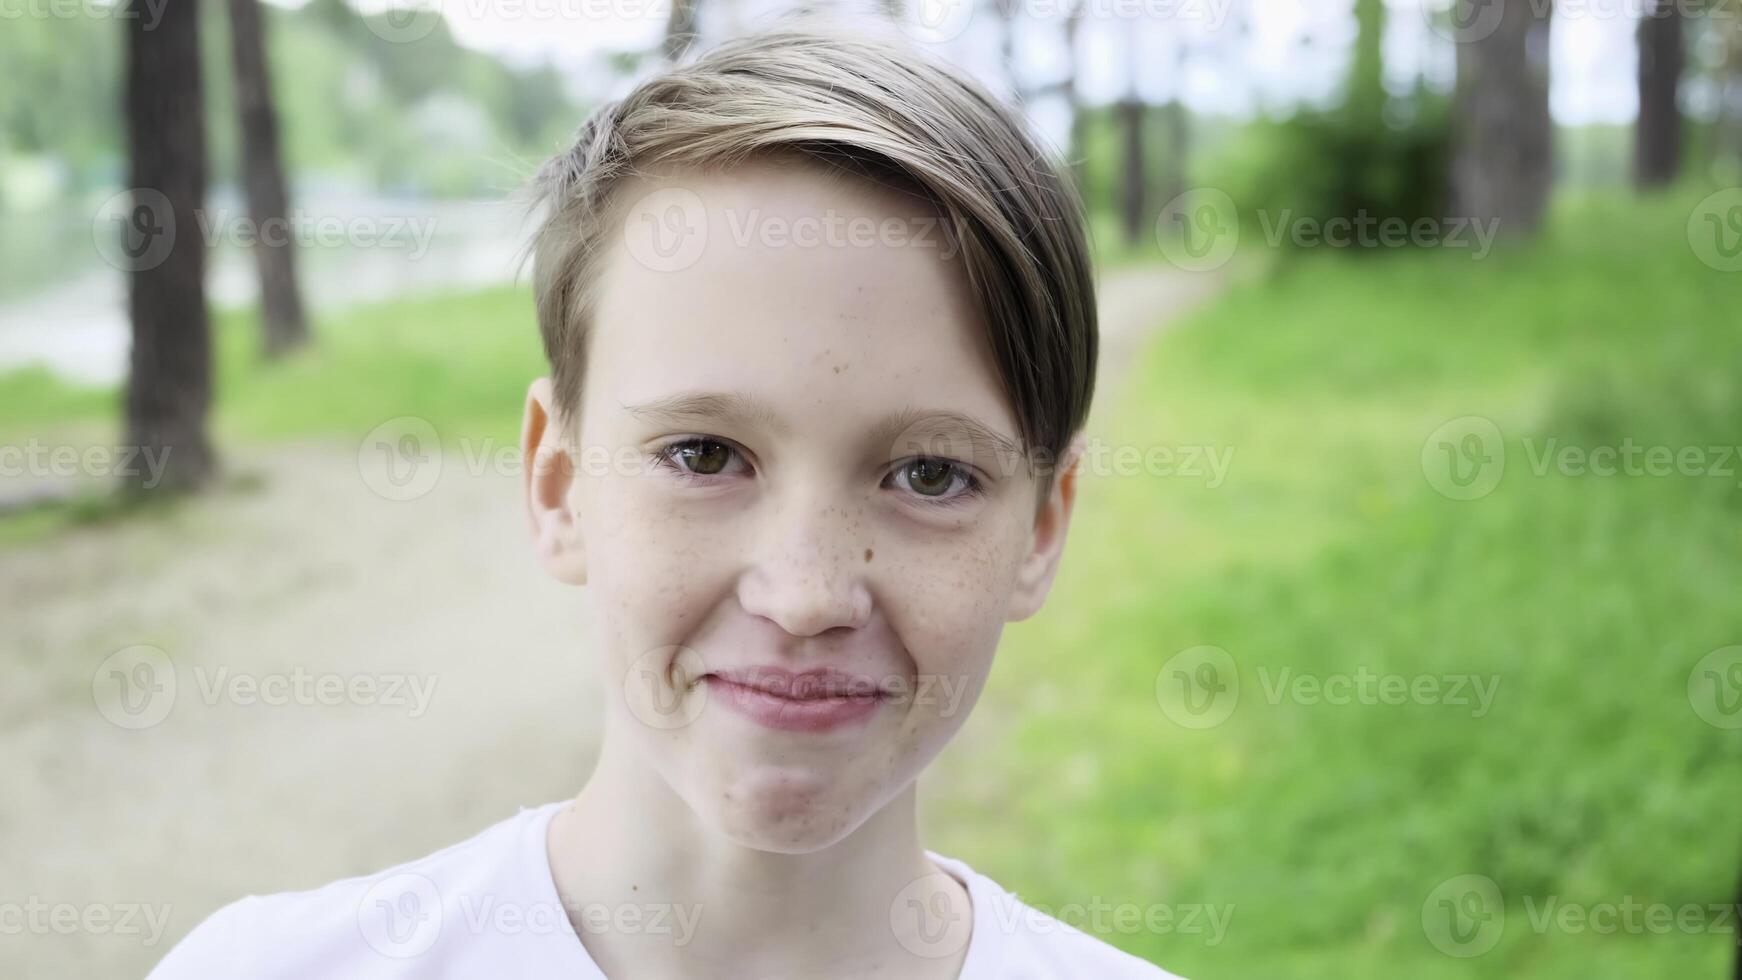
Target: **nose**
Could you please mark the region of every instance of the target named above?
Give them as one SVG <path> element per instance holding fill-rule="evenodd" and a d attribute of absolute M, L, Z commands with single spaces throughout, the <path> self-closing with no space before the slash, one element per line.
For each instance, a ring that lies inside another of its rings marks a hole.
<path fill-rule="evenodd" d="M 792 636 L 813 636 L 835 628 L 860 628 L 869 620 L 872 600 L 865 574 L 870 543 L 855 509 L 810 497 L 779 502 L 761 523 L 739 586 L 739 601 L 746 611 L 774 622 Z"/>

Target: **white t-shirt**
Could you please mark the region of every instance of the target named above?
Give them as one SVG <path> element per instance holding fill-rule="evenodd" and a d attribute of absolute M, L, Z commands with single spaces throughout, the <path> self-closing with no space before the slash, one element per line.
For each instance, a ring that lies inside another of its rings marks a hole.
<path fill-rule="evenodd" d="M 314 890 L 245 897 L 216 911 L 173 948 L 146 980 L 289 978 L 480 978 L 551 977 L 606 980 L 578 937 L 559 896 L 547 859 L 546 830 L 564 800 L 521 811 L 467 840 L 419 859 L 366 876 L 339 880 Z M 960 980 L 1180 980 L 1172 974 L 1028 906 L 964 863 L 926 851 L 933 862 L 968 888 L 973 913 Z M 600 906 L 581 912 L 606 916 L 602 926 L 666 931 L 681 939 L 696 921 L 679 906 L 613 911 Z M 940 949 L 950 941 L 947 925 L 937 935 Z"/>

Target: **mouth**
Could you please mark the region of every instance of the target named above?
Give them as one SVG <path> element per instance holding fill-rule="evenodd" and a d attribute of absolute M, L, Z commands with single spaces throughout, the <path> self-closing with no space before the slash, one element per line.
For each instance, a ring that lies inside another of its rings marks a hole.
<path fill-rule="evenodd" d="M 778 668 L 758 667 L 726 670 L 705 674 L 702 680 L 727 708 L 762 726 L 784 731 L 823 732 L 866 720 L 892 697 L 890 692 L 865 675 L 825 668 L 796 672 Z"/>

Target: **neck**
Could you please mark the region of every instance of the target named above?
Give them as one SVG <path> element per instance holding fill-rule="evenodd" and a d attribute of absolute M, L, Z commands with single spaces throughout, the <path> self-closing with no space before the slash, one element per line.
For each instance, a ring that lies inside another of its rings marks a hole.
<path fill-rule="evenodd" d="M 911 784 L 841 840 L 806 854 L 770 852 L 734 842 L 706 823 L 624 740 L 607 734 L 596 769 L 574 801 L 553 819 L 547 842 L 557 889 L 590 956 L 609 977 L 714 976 L 841 976 L 874 972 L 955 977 L 966 952 L 916 959 L 895 929 L 905 927 L 891 911 L 899 893 L 913 894 L 912 882 L 940 871 L 925 855 L 918 838 L 915 788 Z M 941 900 L 962 915 L 970 914 L 967 895 L 948 875 L 940 875 Z"/>

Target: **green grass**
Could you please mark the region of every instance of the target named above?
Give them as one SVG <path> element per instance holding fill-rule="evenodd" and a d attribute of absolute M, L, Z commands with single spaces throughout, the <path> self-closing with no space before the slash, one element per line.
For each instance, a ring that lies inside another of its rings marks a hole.
<path fill-rule="evenodd" d="M 1742 856 L 1742 734 L 1703 723 L 1687 701 L 1689 670 L 1706 652 L 1742 641 L 1742 478 L 1534 475 L 1529 452 L 1550 437 L 1565 445 L 1717 446 L 1742 442 L 1742 277 L 1699 265 L 1684 238 L 1690 198 L 1646 203 L 1587 201 L 1560 214 L 1539 244 L 1473 261 L 1463 252 L 1295 256 L 1201 312 L 1148 350 L 1102 438 L 1114 445 L 1212 446 L 1235 454 L 1224 485 L 1189 476 L 1087 478 L 1057 588 L 1045 613 L 1009 631 L 986 699 L 1018 726 L 1007 754 L 982 761 L 1001 794 L 935 800 L 942 853 L 960 854 L 1036 905 L 1085 902 L 1234 907 L 1225 937 L 1177 931 L 1113 933 L 1111 940 L 1191 978 L 1724 976 L 1735 934 L 1608 935 L 1531 927 L 1529 903 L 1729 903 Z M 278 366 L 258 363 L 251 318 L 219 317 L 218 445 L 307 437 L 355 441 L 388 417 L 419 415 L 447 437 L 514 439 L 525 382 L 543 369 L 526 288 L 384 303 L 320 321 L 318 347 Z M 1498 676 L 1490 712 L 1445 703 L 1323 705 L 1269 697 L 1266 683 L 1285 667 L 1298 675 Z M 70 441 L 113 439 L 116 393 L 72 389 L 39 372 L 0 377 L 0 442 L 50 432 Z M 1490 418 L 1505 435 L 1506 475 L 1488 497 L 1460 502 L 1437 494 L 1423 474 L 1422 445 L 1443 421 L 1471 414 Z M 1465 960 L 1436 951 L 1422 930 L 1422 906 L 1437 883 L 1464 873 L 1491 877 L 1506 898 L 1505 934 L 1490 952 Z M 1200 644 L 1224 648 L 1238 667 L 1241 696 L 1226 722 L 1201 730 L 1182 727 L 1159 706 L 1155 685 L 1169 657 Z M 0 542 L 116 515 L 88 501 L 0 520 Z"/>
<path fill-rule="evenodd" d="M 967 854 L 1028 901 L 1233 906 L 1228 934 L 1137 931 L 1107 938 L 1189 977 L 1727 977 L 1736 930 L 1609 935 L 1533 926 L 1529 911 L 1545 903 L 1733 903 L 1742 859 L 1742 733 L 1706 724 L 1689 704 L 1688 677 L 1701 656 L 1742 639 L 1742 459 L 1729 477 L 1536 475 L 1529 456 L 1544 444 L 1718 446 L 1742 444 L 1742 278 L 1700 265 L 1683 237 L 1691 199 L 1644 203 L 1588 202 L 1560 215 L 1539 245 L 1473 262 L 1464 254 L 1413 252 L 1359 259 L 1302 255 L 1202 312 L 1149 350 L 1105 438 L 1114 445 L 1220 446 L 1235 453 L 1224 485 L 1187 477 L 1100 477 L 1086 483 L 1057 586 L 1045 613 L 1009 632 L 987 695 L 1020 720 L 1015 743 L 994 765 L 1010 789 L 989 814 L 986 800 L 943 801 L 944 851 Z M 1438 702 L 1331 705 L 1271 692 L 1280 673 L 1499 678 L 1491 710 Z M 1491 418 L 1505 435 L 1505 477 L 1488 497 L 1460 501 L 1437 494 L 1423 473 L 1422 446 L 1441 422 L 1469 414 Z M 1491 877 L 1505 898 L 1505 933 L 1489 952 L 1466 959 L 1442 954 L 1426 938 L 1422 907 L 1438 883 L 1463 873 Z M 1232 714 L 1211 728 L 1185 728 L 1161 708 L 1156 681 L 1172 655 L 1205 644 L 1227 650 L 1240 676 Z"/>
<path fill-rule="evenodd" d="M 276 363 L 265 363 L 259 355 L 260 327 L 251 312 L 225 310 L 215 317 L 216 369 L 211 434 L 221 456 L 229 446 L 318 437 L 355 447 L 371 429 L 391 419 L 410 415 L 428 420 L 448 448 L 457 452 L 460 440 L 492 440 L 499 445 L 517 442 L 522 403 L 528 383 L 545 371 L 529 289 L 523 286 L 403 299 L 360 307 L 318 320 L 316 344 Z M 95 446 L 120 441 L 121 391 L 76 386 L 35 368 L 0 375 L 0 445 Z M 138 510 L 99 489 L 66 499 L 48 501 L 0 516 L 0 548 L 37 541 L 71 527 L 132 517 Z"/>
<path fill-rule="evenodd" d="M 218 444 L 323 436 L 360 440 L 367 431 L 387 419 L 411 414 L 430 421 L 443 436 L 516 438 L 526 384 L 545 371 L 528 288 L 522 286 L 402 299 L 359 307 L 322 318 L 316 325 L 317 343 L 277 363 L 265 363 L 258 354 L 259 327 L 251 312 L 224 310 L 215 317 L 216 369 L 213 435 Z M 37 368 L 0 374 L 0 439 L 14 441 L 46 431 L 112 439 L 119 428 L 120 394 L 117 390 L 77 387 Z"/>

